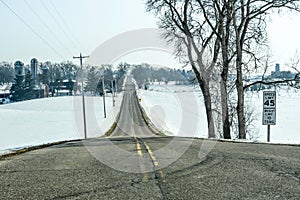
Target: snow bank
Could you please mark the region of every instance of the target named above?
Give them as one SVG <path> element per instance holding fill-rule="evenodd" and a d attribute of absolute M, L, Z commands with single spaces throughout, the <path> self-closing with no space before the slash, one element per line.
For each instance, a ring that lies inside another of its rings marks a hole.
<path fill-rule="evenodd" d="M 169 135 L 181 136 L 186 137 L 207 137 L 207 122 L 202 98 L 192 87 L 165 85 L 151 85 L 149 90 L 139 90 L 137 94 L 141 100 L 141 104 L 145 110 L 147 114 L 156 127 L 164 132 Z"/>
<path fill-rule="evenodd" d="M 67 140 L 80 139 L 84 138 L 83 125 L 82 98 L 81 96 L 68 96 L 64 97 L 60 97 L 40 99 L 9 104 L 4 105 L 0 105 L 0 154 L 8 152 L 12 150 L 26 147 Z M 104 120 L 103 103 L 103 97 L 85 97 L 86 107 L 87 133 L 88 137 L 98 137 L 103 135 L 112 125 L 120 109 L 123 94 L 118 94 L 115 107 L 112 106 L 112 98 L 111 94 L 106 97 L 106 104 L 107 118 Z"/>

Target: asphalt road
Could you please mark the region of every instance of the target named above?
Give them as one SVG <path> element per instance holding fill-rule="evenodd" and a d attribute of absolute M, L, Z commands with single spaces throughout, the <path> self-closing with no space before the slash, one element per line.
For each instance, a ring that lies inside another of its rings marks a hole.
<path fill-rule="evenodd" d="M 0 199 L 300 199 L 300 146 L 294 146 L 259 144 L 225 142 L 199 139 L 158 136 L 154 135 L 147 127 L 141 116 L 133 87 L 129 78 L 124 96 L 123 108 L 116 130 L 107 138 L 97 138 L 74 142 L 70 142 L 0 159 Z"/>
<path fill-rule="evenodd" d="M 129 76 L 124 80 L 126 81 L 125 86 L 122 105 L 122 111 L 119 118 L 116 129 L 114 131 L 111 135 L 111 137 L 123 137 L 121 136 L 130 137 L 151 137 L 156 136 L 148 127 L 143 118 L 141 112 L 139 108 L 137 96 L 136 95 L 135 86 L 132 82 L 132 80 L 131 76 Z"/>

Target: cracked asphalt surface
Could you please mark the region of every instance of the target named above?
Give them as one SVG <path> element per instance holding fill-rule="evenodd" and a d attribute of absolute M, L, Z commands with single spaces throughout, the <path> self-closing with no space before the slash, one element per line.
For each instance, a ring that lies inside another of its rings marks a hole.
<path fill-rule="evenodd" d="M 0 199 L 300 199 L 300 146 L 295 146 L 226 142 L 188 138 L 157 136 L 150 131 L 141 116 L 133 87 L 129 79 L 127 83 L 122 110 L 118 124 L 114 132 L 107 138 L 96 138 L 74 142 L 69 142 L 0 159 Z"/>

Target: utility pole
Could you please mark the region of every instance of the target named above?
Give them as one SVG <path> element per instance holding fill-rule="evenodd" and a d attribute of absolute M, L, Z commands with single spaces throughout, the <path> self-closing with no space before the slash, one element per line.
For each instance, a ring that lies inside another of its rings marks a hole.
<path fill-rule="evenodd" d="M 90 56 L 82 56 L 81 52 L 79 57 L 77 57 L 73 56 L 73 59 L 80 59 L 81 75 L 81 81 L 82 87 L 81 85 L 82 99 L 83 115 L 84 131 L 84 139 L 87 139 L 87 134 L 86 119 L 85 101 L 84 94 L 83 79 L 83 74 L 82 61 L 84 58 L 88 58 Z"/>
<path fill-rule="evenodd" d="M 115 96 L 117 97 L 118 88 L 117 85 L 118 83 L 116 79 L 115 80 Z"/>
<path fill-rule="evenodd" d="M 114 94 L 116 98 L 117 96 L 117 91 L 118 93 L 117 89 L 118 91 L 117 86 L 117 79 L 118 75 L 116 73 L 113 77 L 115 85 L 115 94 Z"/>
<path fill-rule="evenodd" d="M 114 92 L 114 84 L 113 86 L 114 80 L 111 80 L 111 84 L 112 96 L 113 108 L 115 105 Z"/>
<path fill-rule="evenodd" d="M 103 96 L 103 100 L 104 114 L 104 118 L 106 118 L 106 111 L 105 98 L 105 92 L 104 79 L 104 73 L 102 77 L 102 82 Z"/>

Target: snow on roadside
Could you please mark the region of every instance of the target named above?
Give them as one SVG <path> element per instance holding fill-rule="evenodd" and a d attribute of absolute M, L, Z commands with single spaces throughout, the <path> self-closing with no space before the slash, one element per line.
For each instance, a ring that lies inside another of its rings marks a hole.
<path fill-rule="evenodd" d="M 195 91 L 190 87 L 175 86 L 161 85 L 151 85 L 149 90 L 139 90 L 137 94 L 141 100 L 141 104 L 147 114 L 156 127 L 164 132 L 169 135 L 181 136 L 186 137 L 207 137 L 207 124 L 203 102 L 198 100 L 203 98 Z"/>
<path fill-rule="evenodd" d="M 83 125 L 82 100 L 81 96 L 68 96 L 64 97 L 60 97 L 39 99 L 3 105 L 0 106 L 0 154 L 9 152 L 12 150 L 17 149 L 54 142 L 84 138 Z M 116 99 L 116 106 L 112 107 L 112 97 L 109 93 L 106 98 L 106 104 L 107 118 L 104 120 L 103 101 L 103 97 L 85 97 L 86 107 L 87 131 L 88 137 L 98 137 L 103 135 L 112 125 L 120 109 L 122 99 L 123 95 L 119 93 Z"/>
<path fill-rule="evenodd" d="M 300 144 L 300 104 L 299 106 L 300 98 L 300 91 L 296 89 L 289 89 L 283 88 L 277 90 L 276 117 L 276 125 L 271 126 L 271 134 L 270 141 L 273 143 L 299 144 Z M 267 126 L 263 125 L 262 124 L 263 97 L 263 91 L 258 92 L 246 92 L 245 98 L 248 104 L 258 117 L 253 123 L 253 127 L 258 134 L 258 141 L 266 142 L 267 138 Z"/>
<path fill-rule="evenodd" d="M 150 90 L 139 90 L 138 94 L 141 99 L 141 104 L 154 124 L 166 132 L 171 135 L 194 137 L 207 138 L 207 124 L 204 106 L 203 102 L 203 98 L 199 89 L 194 89 L 190 86 L 160 85 L 150 85 Z M 300 144 L 300 94 L 299 90 L 289 89 L 291 90 L 282 89 L 277 91 L 277 123 L 275 126 L 271 126 L 271 143 Z M 253 121 L 252 126 L 253 132 L 256 132 L 256 136 L 255 141 L 262 142 L 266 142 L 267 138 L 267 126 L 262 126 L 262 112 L 263 102 L 262 104 L 263 91 L 258 92 L 246 92 L 245 98 L 247 103 L 254 112 L 257 118 Z M 193 122 L 186 126 L 183 126 L 182 120 L 191 121 L 196 118 L 197 122 Z M 197 105 L 192 100 L 196 97 Z M 193 126 L 197 126 L 197 128 L 192 129 Z"/>

